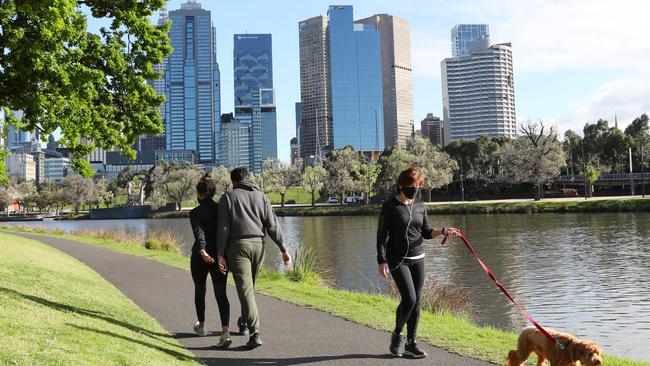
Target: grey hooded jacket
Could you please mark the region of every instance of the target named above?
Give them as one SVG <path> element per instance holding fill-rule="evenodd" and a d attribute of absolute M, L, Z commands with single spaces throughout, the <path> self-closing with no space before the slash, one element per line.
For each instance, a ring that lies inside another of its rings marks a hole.
<path fill-rule="evenodd" d="M 241 181 L 230 191 L 226 193 L 220 198 L 217 229 L 217 252 L 219 256 L 224 256 L 227 245 L 235 240 L 244 239 L 258 239 L 261 243 L 266 234 L 276 243 L 282 252 L 286 251 L 283 245 L 283 235 L 276 216 L 267 197 L 259 190 L 258 186 L 249 181 Z"/>

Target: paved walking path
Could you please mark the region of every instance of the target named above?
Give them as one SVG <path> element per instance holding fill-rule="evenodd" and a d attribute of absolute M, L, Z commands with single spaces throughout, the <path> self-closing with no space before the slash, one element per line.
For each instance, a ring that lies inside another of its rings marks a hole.
<path fill-rule="evenodd" d="M 185 347 L 208 365 L 295 365 L 304 364 L 327 365 L 414 365 L 477 366 L 492 365 L 486 362 L 459 356 L 437 348 L 421 344 L 430 356 L 424 360 L 395 359 L 387 353 L 389 333 L 375 330 L 319 311 L 300 307 L 268 296 L 256 295 L 261 315 L 263 346 L 250 351 L 243 347 L 249 338 L 232 333 L 233 345 L 228 350 L 217 350 L 215 346 L 220 328 L 217 306 L 209 284 L 206 314 L 208 327 L 213 332 L 206 337 L 196 337 L 192 331 L 192 326 L 196 320 L 193 299 L 193 284 L 189 272 L 142 257 L 126 255 L 96 246 L 83 244 L 75 241 L 37 235 L 12 233 L 14 235 L 36 240 L 54 247 L 76 258 L 93 269 L 153 317 L 176 339 Z M 235 325 L 239 310 L 239 303 L 233 287 L 229 286 L 228 293 L 231 304 L 231 323 Z M 385 321 L 393 323 L 393 318 Z"/>

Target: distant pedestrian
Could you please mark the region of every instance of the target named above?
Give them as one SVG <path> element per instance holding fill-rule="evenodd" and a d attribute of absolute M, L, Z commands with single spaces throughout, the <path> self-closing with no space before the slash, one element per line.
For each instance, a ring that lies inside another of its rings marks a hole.
<path fill-rule="evenodd" d="M 378 268 L 380 275 L 386 278 L 391 274 L 399 291 L 401 300 L 396 312 L 396 324 L 392 335 L 389 349 L 391 354 L 397 357 L 405 356 L 413 358 L 423 358 L 427 356 L 426 352 L 419 349 L 415 339 L 419 320 L 421 292 L 425 280 L 424 263 L 425 254 L 422 245 L 424 239 L 431 239 L 440 235 L 457 235 L 457 230 L 453 228 L 432 229 L 428 222 L 426 204 L 417 196 L 423 184 L 423 179 L 420 173 L 414 166 L 401 172 L 398 178 L 397 185 L 399 193 L 384 203 L 380 215 L 377 236 L 377 256 Z M 403 354 L 401 350 L 403 341 L 401 333 L 406 324 L 407 330 L 407 341 Z"/>
<path fill-rule="evenodd" d="M 222 195 L 219 205 L 219 215 L 217 239 L 219 267 L 223 274 L 230 270 L 234 278 L 238 295 L 241 305 L 242 315 L 238 321 L 239 330 L 241 334 L 251 334 L 246 346 L 251 349 L 262 345 L 259 315 L 254 292 L 256 279 L 263 260 L 265 250 L 263 239 L 267 233 L 281 250 L 284 263 L 288 268 L 291 264 L 291 257 L 283 245 L 282 232 L 275 214 L 268 199 L 249 178 L 249 170 L 243 166 L 235 169 L 230 173 L 234 189 Z"/>
<path fill-rule="evenodd" d="M 214 258 L 217 254 L 217 226 L 218 204 L 212 200 L 217 186 L 208 173 L 200 179 L 196 186 L 197 197 L 199 205 L 190 211 L 190 220 L 195 240 L 192 248 L 191 263 L 191 272 L 195 287 L 195 306 L 198 319 L 194 326 L 194 331 L 201 336 L 206 336 L 205 315 L 205 305 L 206 285 L 208 273 L 211 277 L 214 291 L 218 306 L 222 325 L 222 330 L 217 347 L 226 349 L 231 343 L 229 332 L 230 305 L 227 297 L 226 288 L 227 273 L 222 273 L 218 268 Z"/>

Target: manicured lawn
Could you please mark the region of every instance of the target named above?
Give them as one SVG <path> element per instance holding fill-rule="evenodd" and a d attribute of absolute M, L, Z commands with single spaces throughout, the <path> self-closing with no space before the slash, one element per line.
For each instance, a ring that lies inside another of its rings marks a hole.
<path fill-rule="evenodd" d="M 299 305 L 324 311 L 360 324 L 366 325 L 376 329 L 391 331 L 397 302 L 383 295 L 354 292 L 289 281 L 283 273 L 262 271 L 257 286 L 258 292 Z M 459 354 L 502 364 L 509 350 L 515 347 L 517 334 L 492 328 L 475 326 L 465 317 L 447 313 L 432 313 L 424 311 L 421 316 L 419 331 L 419 338 L 431 344 Z M 171 253 L 151 251 L 137 246 L 121 244 L 102 239 L 85 238 L 68 235 L 53 235 L 91 244 L 98 245 L 129 254 L 147 257 L 170 265 L 189 270 L 189 260 L 185 257 Z M 606 354 L 604 364 L 610 366 L 649 366 L 650 363 L 628 360 Z M 9 230 L 5 226 L 1 230 Z"/>
<path fill-rule="evenodd" d="M 76 260 L 46 245 L 0 232 L 0 318 L 0 365 L 201 365 L 199 361 L 166 333 L 158 323 L 92 270 Z"/>

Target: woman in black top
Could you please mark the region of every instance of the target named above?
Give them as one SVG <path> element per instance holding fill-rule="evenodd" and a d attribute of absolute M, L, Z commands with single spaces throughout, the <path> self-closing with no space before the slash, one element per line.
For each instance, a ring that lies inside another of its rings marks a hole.
<path fill-rule="evenodd" d="M 431 239 L 440 235 L 456 235 L 457 231 L 453 228 L 432 229 L 428 222 L 426 204 L 417 197 L 420 188 L 423 184 L 423 178 L 415 166 L 401 172 L 398 178 L 397 185 L 400 193 L 384 203 L 380 214 L 377 238 L 377 258 L 379 274 L 386 278 L 391 274 L 400 293 L 401 301 L 396 312 L 396 325 L 391 338 L 390 350 L 391 354 L 397 357 L 401 357 L 402 338 L 401 333 L 405 325 L 407 326 L 407 343 L 403 351 L 404 356 L 416 358 L 423 358 L 428 355 L 419 349 L 416 343 L 415 338 L 420 311 L 420 297 L 425 278 L 424 265 L 424 253 L 422 245 L 424 239 Z"/>
<path fill-rule="evenodd" d="M 228 347 L 231 343 L 229 332 L 229 321 L 230 309 L 226 291 L 227 273 L 221 274 L 215 262 L 217 251 L 216 238 L 218 205 L 213 199 L 216 188 L 215 183 L 207 173 L 197 184 L 196 188 L 199 205 L 190 211 L 190 220 L 195 240 L 192 250 L 191 261 L 191 272 L 195 287 L 195 304 L 198 320 L 194 326 L 194 330 L 197 334 L 202 336 L 206 335 L 205 326 L 205 301 L 207 277 L 209 272 L 212 279 L 213 287 L 219 310 L 222 326 L 222 332 L 217 347 L 222 348 Z"/>

